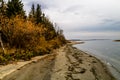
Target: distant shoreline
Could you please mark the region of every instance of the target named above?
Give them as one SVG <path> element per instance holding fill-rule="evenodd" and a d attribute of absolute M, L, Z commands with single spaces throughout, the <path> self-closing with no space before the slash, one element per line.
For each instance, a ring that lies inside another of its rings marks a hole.
<path fill-rule="evenodd" d="M 114 42 L 120 42 L 120 40 L 114 40 Z"/>
<path fill-rule="evenodd" d="M 73 45 L 78 44 L 82 44 L 86 42 L 80 41 L 70 41 L 72 40 L 68 41 L 68 43 L 66 44 Z"/>

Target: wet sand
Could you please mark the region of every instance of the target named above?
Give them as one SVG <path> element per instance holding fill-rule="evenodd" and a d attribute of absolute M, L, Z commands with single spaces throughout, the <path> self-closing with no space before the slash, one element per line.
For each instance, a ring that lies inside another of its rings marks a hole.
<path fill-rule="evenodd" d="M 77 49 L 78 48 L 73 47 L 70 45 L 66 45 L 62 47 L 61 48 L 56 50 L 50 55 L 49 56 L 34 62 L 30 63 L 27 65 L 17 70 L 11 74 L 3 78 L 2 80 L 116 80 L 111 74 L 108 70 L 106 66 L 99 60 L 93 56 L 90 55 L 82 51 Z"/>

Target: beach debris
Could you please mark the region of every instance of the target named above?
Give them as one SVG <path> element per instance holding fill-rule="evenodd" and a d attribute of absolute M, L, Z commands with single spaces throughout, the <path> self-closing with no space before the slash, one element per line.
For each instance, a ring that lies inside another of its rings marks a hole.
<path fill-rule="evenodd" d="M 81 73 L 85 73 L 86 71 L 86 69 L 85 68 L 81 68 L 79 72 Z"/>
<path fill-rule="evenodd" d="M 73 66 L 69 66 L 68 69 L 68 71 L 73 71 L 74 69 L 74 67 Z"/>
<path fill-rule="evenodd" d="M 83 61 L 83 60 L 79 58 L 78 60 L 80 64 L 81 63 L 82 65 Z"/>
<path fill-rule="evenodd" d="M 96 61 L 92 61 L 92 63 L 98 63 Z"/>
<path fill-rule="evenodd" d="M 82 68 L 74 68 L 74 71 L 72 72 L 77 73 L 85 73 L 86 69 Z"/>
<path fill-rule="evenodd" d="M 91 55 L 89 55 L 89 57 L 94 57 Z"/>
<path fill-rule="evenodd" d="M 79 62 L 76 62 L 72 63 L 72 66 L 76 67 L 79 66 Z"/>

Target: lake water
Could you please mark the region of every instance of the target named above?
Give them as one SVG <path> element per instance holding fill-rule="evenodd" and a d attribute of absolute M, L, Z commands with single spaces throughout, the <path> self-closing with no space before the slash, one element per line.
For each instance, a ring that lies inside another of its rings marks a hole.
<path fill-rule="evenodd" d="M 74 45 L 75 47 L 79 48 L 79 49 L 87 52 L 95 56 L 100 59 L 106 64 L 107 64 L 108 67 L 115 77 L 119 80 L 120 80 L 120 42 L 115 42 L 112 40 L 88 40 L 87 42 L 86 40 L 84 44 L 80 44 Z"/>

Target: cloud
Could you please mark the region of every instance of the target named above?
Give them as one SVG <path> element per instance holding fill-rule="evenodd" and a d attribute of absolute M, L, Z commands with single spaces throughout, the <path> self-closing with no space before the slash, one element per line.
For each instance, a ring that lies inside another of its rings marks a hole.
<path fill-rule="evenodd" d="M 75 31 L 79 32 L 83 31 L 96 32 L 104 31 L 119 32 L 120 30 L 120 11 L 120 0 L 63 0 L 65 1 L 59 0 L 26 0 L 21 0 L 23 1 L 25 5 L 24 7 L 27 13 L 29 12 L 32 3 L 38 3 L 42 5 L 42 9 L 51 20 L 53 22 L 55 22 L 64 30 L 65 34 L 65 35 L 69 36 L 69 35 L 65 33 L 71 33 Z"/>

